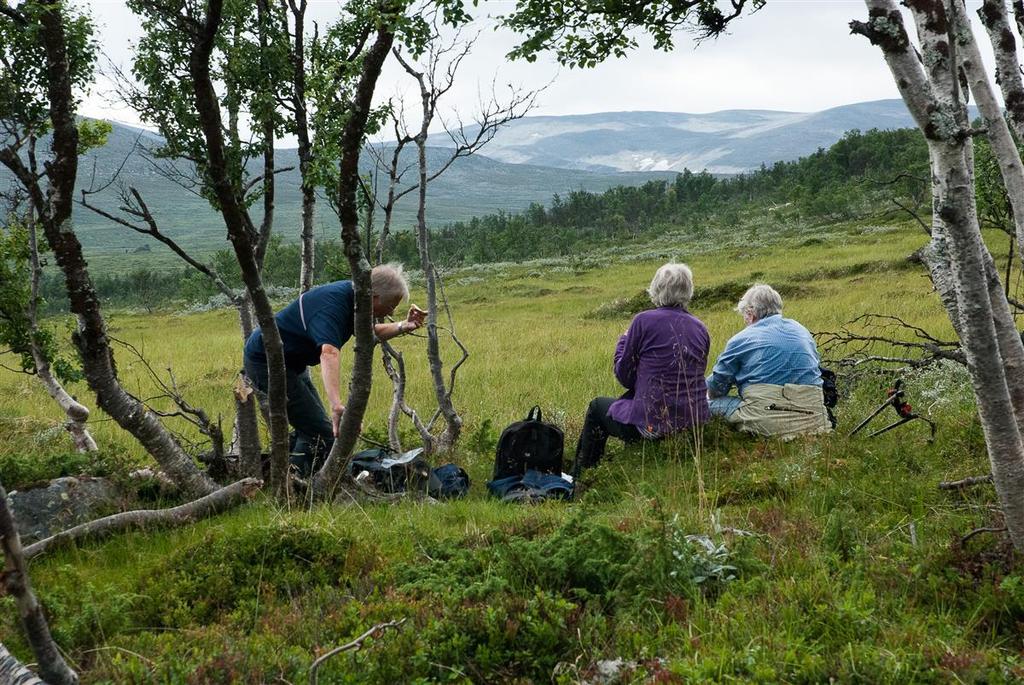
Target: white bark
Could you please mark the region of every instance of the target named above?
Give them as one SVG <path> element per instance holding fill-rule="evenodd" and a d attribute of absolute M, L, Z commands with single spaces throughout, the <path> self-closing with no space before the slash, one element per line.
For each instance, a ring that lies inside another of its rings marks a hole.
<path fill-rule="evenodd" d="M 65 428 L 71 436 L 76 448 L 80 452 L 97 451 L 97 445 L 85 425 L 89 416 L 89 410 L 68 393 L 52 372 L 49 358 L 38 342 L 39 327 L 38 320 L 39 285 L 41 274 L 37 235 L 34 220 L 29 220 L 28 225 L 30 279 L 30 290 L 28 308 L 30 351 L 38 378 L 50 396 L 60 407 L 67 417 Z"/>
<path fill-rule="evenodd" d="M 429 127 L 435 117 L 437 100 L 448 88 L 435 86 L 433 81 L 437 63 L 437 54 L 432 48 L 428 73 L 418 71 L 395 50 L 394 54 L 407 73 L 415 79 L 419 86 L 422 110 L 422 117 L 419 130 L 413 139 L 418 151 L 418 198 L 416 231 L 418 252 L 426 284 L 427 323 L 426 328 L 428 365 L 438 408 L 434 418 L 443 417 L 445 425 L 444 430 L 429 446 L 439 453 L 445 453 L 453 448 L 461 433 L 462 419 L 455 407 L 444 379 L 438 332 L 438 320 L 437 273 L 430 255 L 430 237 L 425 215 L 427 186 L 430 179 L 427 166 L 426 149 Z M 450 69 L 449 74 L 452 79 L 454 72 Z M 433 419 L 428 425 L 428 430 L 433 423 Z"/>
<path fill-rule="evenodd" d="M 998 164 L 1013 216 L 1017 241 L 1024 239 L 1024 166 L 999 103 L 988 79 L 977 42 L 971 29 L 962 2 L 954 0 L 954 17 L 957 57 L 986 125 L 987 137 Z M 1000 283 L 993 259 L 982 241 L 984 274 L 988 288 L 1000 354 L 1019 430 L 1024 436 L 1024 348 L 1006 298 L 1006 292 Z M 992 36 L 998 64 L 997 78 L 1000 73 L 1004 74 L 1000 80 L 1008 85 L 1007 93 L 1012 93 L 1012 83 L 1020 84 L 1020 74 L 1015 62 L 1015 42 L 1003 15 L 1003 21 L 999 20 L 992 6 L 1000 4 L 989 0 L 979 13 L 987 27 L 991 24 L 990 33 L 998 29 L 998 33 Z M 978 224 L 974 196 L 966 209 L 972 214 L 970 221 Z M 1005 70 L 1014 63 L 1015 76 L 1005 76 Z M 967 144 L 967 153 L 973 152 L 973 147 Z M 1000 54 L 1008 50 L 1012 51 L 1012 55 Z"/>
<path fill-rule="evenodd" d="M 1024 245 L 1024 173 L 1024 167 L 1001 107 L 985 72 L 979 48 L 972 32 L 968 29 L 957 32 L 961 61 L 977 105 L 986 125 L 987 136 L 1001 173 L 1012 211 L 1017 242 Z M 1017 90 L 1024 93 L 1019 68 L 1015 58 L 1016 46 L 1004 16 L 1004 22 L 992 21 L 993 27 L 990 32 L 998 30 L 1000 34 L 1005 30 L 1009 37 L 1000 39 L 998 35 L 991 36 L 998 64 L 997 79 L 1003 86 L 1004 98 L 1012 98 Z M 1008 55 L 999 47 L 1000 43 L 1013 52 Z"/>
<path fill-rule="evenodd" d="M 961 340 L 970 373 L 997 490 L 1011 539 L 1018 550 L 1024 549 L 1024 444 L 1017 412 L 1024 402 L 1024 385 L 1021 375 L 1024 351 L 978 223 L 974 190 L 972 140 L 954 66 L 960 58 L 983 111 L 992 114 L 978 52 L 960 1 L 924 0 L 911 5 L 921 44 L 921 62 L 906 34 L 899 11 L 892 0 L 866 0 L 871 21 L 851 23 L 851 28 L 881 47 L 900 92 L 927 140 L 931 160 L 934 201 L 933 240 L 925 254 L 930 272 Z M 1010 185 L 1020 183 L 1020 157 L 1014 164 L 997 127 L 993 147 L 999 146 L 1000 165 Z M 949 272 L 943 267 L 948 257 Z"/>
<path fill-rule="evenodd" d="M 48 685 L 21 663 L 10 653 L 2 643 L 0 643 L 0 682 L 9 685 Z"/>
<path fill-rule="evenodd" d="M 393 349 L 388 342 L 383 342 L 381 346 L 382 350 L 382 359 L 385 370 L 392 382 L 393 394 L 391 407 L 389 411 L 388 424 L 389 447 L 396 452 L 403 452 L 398 427 L 400 417 L 403 413 L 411 419 L 423 442 L 425 452 L 429 454 L 433 452 L 433 437 L 416 412 L 405 401 L 406 376 L 403 355 L 398 351 Z"/>
<path fill-rule="evenodd" d="M 984 0 L 978 14 L 990 38 L 996 65 L 996 81 L 1002 91 L 1007 113 L 1018 137 L 1024 140 L 1024 86 L 1017 58 L 1016 40 L 1010 26 L 1005 4 L 1005 0 Z M 1018 12 L 1017 21 L 1024 19 Z"/>
<path fill-rule="evenodd" d="M 98 447 L 86 426 L 89 415 L 89 410 L 70 395 L 52 373 L 50 367 L 49 362 L 33 342 L 31 350 L 36 369 L 36 375 L 50 396 L 54 399 L 68 417 L 64 427 L 70 435 L 77 451 L 82 452 L 89 452 L 96 451 Z"/>

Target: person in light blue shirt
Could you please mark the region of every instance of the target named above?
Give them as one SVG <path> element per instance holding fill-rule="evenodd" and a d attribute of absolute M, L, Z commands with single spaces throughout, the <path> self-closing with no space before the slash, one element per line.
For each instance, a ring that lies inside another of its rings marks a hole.
<path fill-rule="evenodd" d="M 813 337 L 801 323 L 782 317 L 782 298 L 770 285 L 756 284 L 746 291 L 736 308 L 744 318 L 747 327 L 732 337 L 718 358 L 707 381 L 710 411 L 712 415 L 722 416 L 743 430 L 763 435 L 776 435 L 786 438 L 801 434 L 823 432 L 830 429 L 821 386 L 820 360 Z M 728 394 L 734 386 L 738 395 Z"/>

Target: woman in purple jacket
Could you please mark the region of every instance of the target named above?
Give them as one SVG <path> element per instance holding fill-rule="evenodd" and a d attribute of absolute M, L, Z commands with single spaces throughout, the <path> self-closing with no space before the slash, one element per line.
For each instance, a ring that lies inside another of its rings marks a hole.
<path fill-rule="evenodd" d="M 684 264 L 668 263 L 658 269 L 647 291 L 655 308 L 644 311 L 635 316 L 625 334 L 619 338 L 614 357 L 614 374 L 627 391 L 619 398 L 597 397 L 590 403 L 576 452 L 575 471 L 595 465 L 601 459 L 608 436 L 614 436 L 628 443 L 645 439 L 652 440 L 707 422 L 709 416 L 705 375 L 711 338 L 704 324 L 686 310 L 693 293 L 692 271 Z"/>

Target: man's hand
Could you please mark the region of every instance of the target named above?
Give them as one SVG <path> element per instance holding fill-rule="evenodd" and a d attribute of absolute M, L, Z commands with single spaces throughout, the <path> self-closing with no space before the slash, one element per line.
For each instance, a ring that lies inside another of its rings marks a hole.
<path fill-rule="evenodd" d="M 344 405 L 338 404 L 332 406 L 331 417 L 334 437 L 337 438 L 339 433 L 341 418 L 345 411 Z"/>

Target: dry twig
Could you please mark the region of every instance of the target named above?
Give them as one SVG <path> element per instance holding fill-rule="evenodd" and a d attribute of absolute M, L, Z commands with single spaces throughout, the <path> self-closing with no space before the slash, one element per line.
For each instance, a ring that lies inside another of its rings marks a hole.
<path fill-rule="evenodd" d="M 962 548 L 969 540 L 978 535 L 984 533 L 997 533 L 1004 532 L 1008 529 L 1004 526 L 1000 527 L 980 527 L 973 530 L 960 539 L 960 544 Z"/>
<path fill-rule="evenodd" d="M 911 324 L 896 316 L 868 313 L 857 317 L 845 324 L 837 331 L 824 331 L 815 334 L 823 357 L 832 359 L 837 366 L 855 368 L 865 364 L 891 364 L 899 367 L 920 368 L 946 359 L 965 364 L 965 359 L 958 342 L 939 339 L 921 327 Z M 894 354 L 888 350 L 903 351 Z M 881 347 L 886 353 L 878 353 Z"/>
<path fill-rule="evenodd" d="M 311 685 L 317 685 L 318 681 L 318 670 L 323 663 L 330 658 L 340 653 L 348 651 L 357 651 L 362 648 L 364 642 L 371 637 L 373 637 L 387 629 L 392 628 L 396 629 L 406 622 L 406 618 L 399 620 L 393 620 L 375 625 L 353 640 L 345 644 L 335 648 L 316 658 L 310 666 L 309 679 Z"/>
<path fill-rule="evenodd" d="M 969 477 L 955 481 L 943 481 L 938 484 L 939 490 L 962 490 L 976 485 L 992 483 L 993 479 L 991 474 Z"/>

